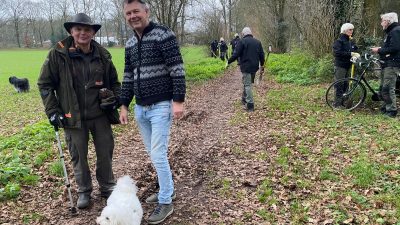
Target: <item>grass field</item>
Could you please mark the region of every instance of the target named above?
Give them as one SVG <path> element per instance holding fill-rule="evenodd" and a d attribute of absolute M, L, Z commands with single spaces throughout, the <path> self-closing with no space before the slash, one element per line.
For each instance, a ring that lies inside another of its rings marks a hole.
<path fill-rule="evenodd" d="M 36 84 L 42 64 L 47 56 L 49 50 L 28 50 L 14 49 L 12 50 L 0 50 L 0 100 L 1 104 L 0 109 L 0 200 L 12 198 L 18 195 L 20 188 L 20 184 L 35 184 L 40 178 L 33 173 L 33 169 L 41 166 L 45 161 L 54 156 L 54 151 L 51 150 L 54 143 L 54 132 L 48 123 Z M 182 53 L 184 60 L 186 72 L 186 77 L 188 81 L 198 81 L 215 77 L 219 75 L 223 71 L 224 63 L 217 59 L 206 57 L 207 53 L 205 47 L 182 47 Z M 17 93 L 7 79 L 12 75 L 14 75 L 20 78 L 28 78 L 30 82 L 31 91 L 27 93 Z M 124 65 L 124 48 L 111 48 L 110 51 L 112 55 L 114 64 L 117 69 L 120 80 L 122 80 Z M 62 173 L 59 164 L 55 163 L 50 169 L 50 173 L 61 175 Z"/>
<path fill-rule="evenodd" d="M 285 217 L 289 216 L 294 225 L 311 223 L 309 213 L 315 215 L 319 213 L 328 214 L 332 221 L 319 221 L 328 224 L 393 224 L 400 225 L 400 151 L 399 142 L 400 124 L 398 118 L 392 119 L 379 115 L 379 103 L 373 102 L 368 98 L 365 104 L 353 112 L 333 111 L 325 105 L 324 96 L 327 84 L 302 85 L 290 84 L 279 84 L 269 90 L 265 96 L 255 96 L 255 101 L 261 105 L 257 107 L 265 108 L 262 122 L 269 126 L 268 141 L 274 147 L 275 151 L 266 151 L 261 154 L 253 155 L 238 148 L 232 153 L 262 161 L 271 156 L 268 176 L 259 178 L 263 181 L 257 188 L 257 197 L 262 206 L 256 213 L 259 217 L 272 224 L 276 224 L 275 215 Z M 9 199 L 18 196 L 21 185 L 33 185 L 41 179 L 35 172 L 44 162 L 55 161 L 50 167 L 48 173 L 60 176 L 61 171 L 54 152 L 54 134 L 45 117 L 42 106 L 35 83 L 42 63 L 48 51 L 12 51 L 0 51 L 0 100 L 3 104 L 0 108 L 0 200 Z M 204 49 L 200 47 L 182 48 L 188 80 L 195 81 L 216 77 L 223 69 L 224 63 L 219 60 L 205 57 Z M 9 74 L 24 73 L 31 80 L 32 92 L 24 94 L 16 94 L 8 82 Z M 244 123 L 253 123 L 241 109 L 231 120 L 231 125 L 241 129 Z M 121 76 L 123 67 L 123 49 L 111 49 L 113 60 Z M 221 187 L 221 193 L 235 192 L 228 179 Z M 294 188 L 289 197 L 280 195 L 288 188 Z M 28 63 L 13 63 L 24 58 Z M 263 143 L 266 137 L 262 137 L 258 143 Z M 275 214 L 269 212 L 273 209 Z"/>

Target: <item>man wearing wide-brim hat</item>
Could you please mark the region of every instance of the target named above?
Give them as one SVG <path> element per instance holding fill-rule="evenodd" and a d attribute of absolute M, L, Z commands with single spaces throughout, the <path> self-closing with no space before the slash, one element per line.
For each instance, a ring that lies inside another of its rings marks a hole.
<path fill-rule="evenodd" d="M 89 206 L 92 189 L 92 182 L 87 158 L 88 150 L 89 133 L 92 135 L 97 158 L 96 165 L 96 178 L 99 184 L 101 196 L 107 198 L 110 194 L 115 183 L 112 167 L 112 158 L 114 146 L 114 142 L 111 123 L 119 123 L 110 119 L 116 114 L 117 102 L 116 96 L 120 94 L 120 83 L 109 52 L 99 44 L 93 40 L 95 33 L 100 29 L 101 25 L 93 23 L 90 17 L 83 13 L 79 13 L 70 21 L 63 24 L 70 36 L 59 42 L 50 51 L 42 67 L 38 83 L 45 110 L 51 124 L 55 127 L 63 127 L 70 154 L 79 195 L 77 203 L 77 208 L 85 208 Z M 107 95 L 98 92 L 104 91 Z M 113 117 L 118 118 L 118 114 Z"/>

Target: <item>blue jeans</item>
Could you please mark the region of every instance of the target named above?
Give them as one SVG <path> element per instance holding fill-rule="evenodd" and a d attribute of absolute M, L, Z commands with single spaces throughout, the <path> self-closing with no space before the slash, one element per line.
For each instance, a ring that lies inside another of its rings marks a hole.
<path fill-rule="evenodd" d="M 173 192 L 174 188 L 171 171 L 168 159 L 168 147 L 170 131 L 173 116 L 172 115 L 172 101 L 163 101 L 147 106 L 135 105 L 134 110 L 137 123 L 147 151 L 156 170 L 160 188 L 158 198 L 160 204 L 170 204 L 172 201 L 171 196 Z"/>

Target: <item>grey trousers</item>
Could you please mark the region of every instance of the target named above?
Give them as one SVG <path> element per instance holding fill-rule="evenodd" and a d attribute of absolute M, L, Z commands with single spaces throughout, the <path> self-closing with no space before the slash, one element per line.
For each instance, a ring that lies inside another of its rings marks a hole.
<path fill-rule="evenodd" d="M 396 99 L 395 90 L 397 76 L 398 72 L 399 74 L 400 68 L 394 67 L 385 67 L 381 75 L 381 83 L 380 85 L 381 95 L 384 102 L 382 106 L 383 109 L 384 107 L 386 111 L 397 111 Z"/>
<path fill-rule="evenodd" d="M 344 85 L 335 85 L 335 104 L 337 105 L 341 105 L 342 103 L 342 97 L 348 88 L 348 84 L 345 84 L 341 83 Z M 349 70 L 341 67 L 335 66 L 335 71 L 334 76 L 336 82 L 337 80 L 349 77 Z"/>
<path fill-rule="evenodd" d="M 107 192 L 111 190 L 115 184 L 115 181 L 112 169 L 112 160 L 114 145 L 114 139 L 110 123 L 105 115 L 92 120 L 82 121 L 82 128 L 78 129 L 70 128 L 65 129 L 65 136 L 74 170 L 75 179 L 78 185 L 78 193 L 90 193 L 92 190 L 92 181 L 88 161 L 88 150 L 89 132 L 92 135 L 96 153 L 96 177 L 100 187 L 100 192 Z"/>
<path fill-rule="evenodd" d="M 242 99 L 245 100 L 246 103 L 254 104 L 254 101 L 252 91 L 252 76 L 256 75 L 255 74 L 247 73 L 242 72 L 242 76 L 243 90 Z M 253 79 L 254 81 L 254 78 Z"/>

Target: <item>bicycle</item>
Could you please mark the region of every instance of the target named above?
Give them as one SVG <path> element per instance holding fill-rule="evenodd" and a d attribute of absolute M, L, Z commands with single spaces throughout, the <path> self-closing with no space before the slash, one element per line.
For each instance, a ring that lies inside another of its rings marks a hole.
<path fill-rule="evenodd" d="M 354 70 L 352 67 L 352 76 L 347 78 L 340 79 L 332 83 L 328 88 L 326 92 L 326 101 L 327 105 L 334 109 L 340 109 L 349 111 L 353 110 L 362 104 L 365 100 L 367 95 L 367 91 L 366 87 L 371 91 L 372 95 L 371 97 L 373 101 L 380 101 L 381 99 L 378 93 L 371 86 L 366 79 L 366 75 L 369 71 L 380 70 L 380 64 L 383 62 L 374 56 L 369 54 L 365 54 L 364 56 L 365 62 L 361 59 L 356 61 L 352 61 L 353 65 L 357 65 L 362 71 L 359 76 L 354 76 Z M 337 93 L 337 89 L 341 89 L 342 93 Z"/>

